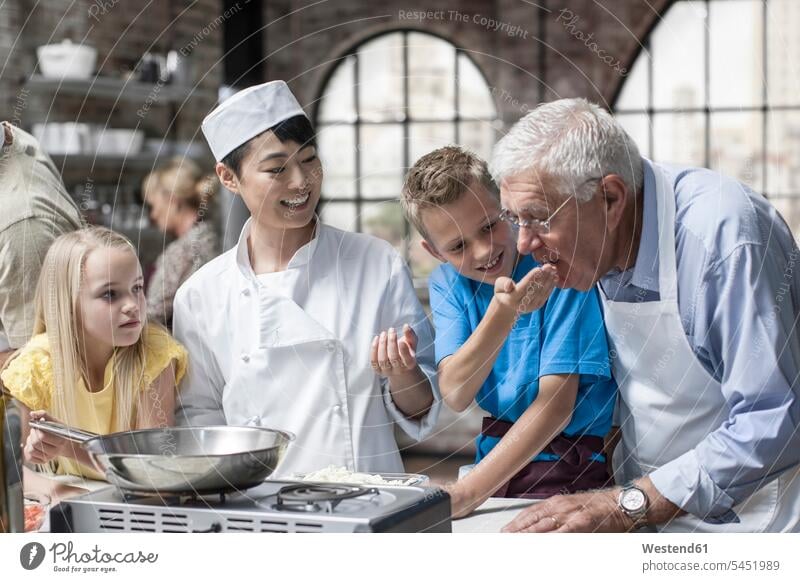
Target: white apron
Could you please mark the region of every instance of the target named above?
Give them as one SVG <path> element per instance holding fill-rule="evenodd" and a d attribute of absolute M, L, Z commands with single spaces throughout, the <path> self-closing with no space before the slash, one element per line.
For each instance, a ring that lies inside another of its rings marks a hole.
<path fill-rule="evenodd" d="M 654 165 L 659 232 L 659 302 L 617 302 L 609 300 L 601 290 L 614 374 L 620 390 L 619 418 L 623 436 L 613 456 L 613 465 L 618 483 L 624 483 L 647 474 L 689 451 L 728 418 L 729 410 L 718 382 L 706 371 L 693 352 L 682 325 L 677 299 L 677 280 L 675 247 L 675 196 L 671 181 L 662 168 Z M 800 521 L 800 482 L 800 469 L 789 471 L 765 485 L 745 501 L 733 508 L 741 522 L 728 524 L 711 524 L 689 513 L 657 528 L 664 532 L 751 532 L 792 530 Z"/>

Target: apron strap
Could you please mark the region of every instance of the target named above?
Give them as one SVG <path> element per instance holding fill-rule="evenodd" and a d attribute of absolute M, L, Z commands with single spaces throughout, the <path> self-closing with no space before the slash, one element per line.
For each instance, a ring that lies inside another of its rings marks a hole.
<path fill-rule="evenodd" d="M 607 463 L 597 461 L 595 456 L 603 454 L 604 438 L 595 436 L 585 436 L 569 437 L 562 434 L 558 436 L 541 451 L 559 456 L 557 461 L 531 461 L 492 495 L 496 497 L 506 497 L 536 499 L 543 499 L 554 495 L 571 493 L 605 487 L 611 482 Z M 483 419 L 483 428 L 481 434 L 492 437 L 502 438 L 514 424 L 509 422 L 488 417 Z"/>

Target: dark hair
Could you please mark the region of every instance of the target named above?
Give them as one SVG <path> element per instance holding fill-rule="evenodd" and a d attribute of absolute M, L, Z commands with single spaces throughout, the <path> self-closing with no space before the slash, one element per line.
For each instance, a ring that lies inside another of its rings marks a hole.
<path fill-rule="evenodd" d="M 282 144 L 288 141 L 293 141 L 301 145 L 301 147 L 312 146 L 316 147 L 316 135 L 309 119 L 304 115 L 297 115 L 283 121 L 255 136 L 226 155 L 221 161 L 227 166 L 238 176 L 240 175 L 241 165 L 248 151 L 250 143 L 256 138 L 271 130 Z"/>

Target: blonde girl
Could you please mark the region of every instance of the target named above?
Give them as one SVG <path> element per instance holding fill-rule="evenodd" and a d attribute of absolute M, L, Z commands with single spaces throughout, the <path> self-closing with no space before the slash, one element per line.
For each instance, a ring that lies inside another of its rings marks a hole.
<path fill-rule="evenodd" d="M 7 390 L 23 405 L 24 418 L 56 419 L 69 425 L 100 434 L 136 429 L 172 425 L 176 386 L 186 370 L 187 352 L 160 326 L 147 322 L 142 270 L 134 248 L 128 239 L 108 229 L 92 227 L 66 234 L 56 239 L 45 256 L 36 294 L 34 336 L 9 362 L 0 377 Z M 59 473 L 101 479 L 80 447 L 63 439 L 29 428 L 26 421 L 23 432 L 25 461 Z"/>

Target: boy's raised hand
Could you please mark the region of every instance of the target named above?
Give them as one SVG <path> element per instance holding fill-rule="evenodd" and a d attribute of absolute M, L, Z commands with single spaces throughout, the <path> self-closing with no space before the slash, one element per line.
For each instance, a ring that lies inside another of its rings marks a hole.
<path fill-rule="evenodd" d="M 529 271 L 518 283 L 507 277 L 499 277 L 495 283 L 495 299 L 502 305 L 512 309 L 518 313 L 530 313 L 540 308 L 545 304 L 555 285 L 555 279 L 557 272 L 554 266 L 546 264 Z"/>
<path fill-rule="evenodd" d="M 407 323 L 403 328 L 402 336 L 398 336 L 394 327 L 374 337 L 371 347 L 371 365 L 378 374 L 388 377 L 405 374 L 416 369 L 417 365 L 416 355 L 417 335 Z"/>

